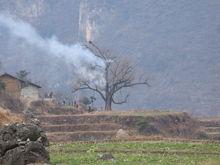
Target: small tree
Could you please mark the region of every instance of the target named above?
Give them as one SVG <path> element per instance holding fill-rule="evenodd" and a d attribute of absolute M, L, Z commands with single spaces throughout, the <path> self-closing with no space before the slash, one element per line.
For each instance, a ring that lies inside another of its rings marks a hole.
<path fill-rule="evenodd" d="M 5 91 L 5 83 L 0 80 L 0 91 L 1 93 L 4 89 Z"/>
<path fill-rule="evenodd" d="M 93 102 L 97 99 L 95 97 L 91 96 L 89 97 L 83 97 L 79 99 L 80 106 L 85 110 L 87 110 L 89 112 L 95 111 L 96 109 L 97 108 L 93 107 Z"/>
<path fill-rule="evenodd" d="M 88 46 L 86 47 L 88 48 L 97 56 L 103 60 L 105 64 L 104 68 L 100 69 L 103 70 L 105 83 L 104 81 L 104 86 L 99 84 L 98 84 L 96 80 L 88 80 L 82 79 L 78 81 L 78 83 L 74 88 L 74 92 L 81 90 L 86 90 L 86 89 L 94 91 L 99 94 L 104 101 L 105 103 L 105 110 L 108 111 L 112 110 L 112 104 L 121 104 L 126 103 L 129 96 L 128 94 L 122 99 L 117 99 L 118 94 L 121 93 L 123 89 L 133 87 L 139 85 L 145 85 L 149 86 L 149 85 L 146 78 L 145 79 L 143 75 L 139 76 L 136 75 L 138 75 L 135 69 L 135 67 L 132 63 L 127 60 L 121 60 L 121 59 L 109 56 L 108 53 L 102 51 L 95 45 L 90 41 Z M 97 66 L 93 69 L 99 69 L 97 68 L 101 66 Z"/>
<path fill-rule="evenodd" d="M 20 70 L 20 71 L 16 73 L 17 77 L 22 80 L 25 81 L 27 81 L 27 76 L 31 73 L 25 70 Z"/>
<path fill-rule="evenodd" d="M 93 104 L 96 100 L 97 99 L 93 96 L 90 96 L 90 100 L 92 107 L 93 105 Z"/>
<path fill-rule="evenodd" d="M 87 97 L 83 97 L 78 101 L 81 103 L 87 106 L 91 104 L 91 100 Z"/>
<path fill-rule="evenodd" d="M 20 70 L 20 71 L 16 73 L 17 77 L 18 78 L 24 82 L 23 86 L 26 87 L 24 86 L 28 86 L 29 81 L 27 77 L 27 76 L 31 73 L 25 70 Z"/>

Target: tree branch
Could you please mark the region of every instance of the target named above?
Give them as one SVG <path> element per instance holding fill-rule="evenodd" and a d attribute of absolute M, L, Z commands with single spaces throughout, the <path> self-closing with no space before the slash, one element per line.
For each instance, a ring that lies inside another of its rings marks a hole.
<path fill-rule="evenodd" d="M 143 81 L 145 82 L 138 82 L 134 83 L 128 82 L 130 83 L 120 84 L 122 85 L 118 87 L 114 90 L 114 94 L 115 93 L 119 91 L 123 88 L 127 88 L 132 87 L 138 85 L 145 85 L 150 86 L 147 81 Z"/>
<path fill-rule="evenodd" d="M 91 90 L 97 92 L 105 102 L 106 99 L 103 93 L 99 90 L 97 86 L 95 88 L 89 85 L 89 82 L 81 82 L 80 87 L 74 88 L 73 93 L 74 93 L 80 90 Z"/>

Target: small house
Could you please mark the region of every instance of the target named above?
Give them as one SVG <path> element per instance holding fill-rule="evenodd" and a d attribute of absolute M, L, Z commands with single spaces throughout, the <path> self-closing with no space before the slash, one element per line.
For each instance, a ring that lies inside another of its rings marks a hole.
<path fill-rule="evenodd" d="M 41 88 L 40 86 L 29 81 L 25 81 L 18 78 L 7 73 L 4 73 L 4 74 L 0 76 L 0 81 L 4 83 L 5 87 L 4 92 L 12 96 L 19 98 L 27 98 L 33 100 L 37 100 L 39 99 L 40 89 Z"/>

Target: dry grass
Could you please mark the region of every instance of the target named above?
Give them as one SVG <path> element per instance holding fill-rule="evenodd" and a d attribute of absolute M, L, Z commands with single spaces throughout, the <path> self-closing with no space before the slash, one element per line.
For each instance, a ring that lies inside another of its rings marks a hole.
<path fill-rule="evenodd" d="M 19 115 L 12 114 L 10 111 L 1 107 L 0 108 L 0 126 L 7 124 L 9 124 L 19 122 L 17 123 L 23 122 L 23 118 Z"/>
<path fill-rule="evenodd" d="M 62 106 L 58 105 L 52 101 L 48 100 L 39 100 L 37 101 L 33 101 L 29 104 L 28 108 L 33 110 L 36 114 L 37 115 L 70 115 L 81 114 L 84 112 L 72 106 Z"/>
<path fill-rule="evenodd" d="M 12 112 L 17 114 L 22 113 L 22 112 L 24 109 L 24 105 L 21 101 L 21 100 L 15 97 L 9 95 L 5 93 L 1 93 L 0 91 L 0 107 L 4 108 L 5 109 L 9 109 L 11 113 Z"/>
<path fill-rule="evenodd" d="M 185 114 L 182 112 L 177 112 L 167 111 L 151 110 L 131 110 L 127 111 L 123 110 L 115 110 L 111 111 L 97 111 L 90 113 L 85 113 L 81 115 L 105 115 L 122 116 L 152 116 L 169 115 L 176 115 L 174 114 L 178 115 Z"/>
<path fill-rule="evenodd" d="M 200 121 L 220 121 L 220 116 L 217 116 L 213 117 L 208 117 L 196 118 Z"/>

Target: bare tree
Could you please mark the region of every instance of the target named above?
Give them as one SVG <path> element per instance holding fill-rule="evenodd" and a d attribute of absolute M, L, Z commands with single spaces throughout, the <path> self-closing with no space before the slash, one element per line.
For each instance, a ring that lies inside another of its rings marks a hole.
<path fill-rule="evenodd" d="M 137 76 L 136 68 L 132 63 L 125 59 L 120 59 L 115 57 L 111 57 L 108 53 L 108 52 L 101 51 L 97 46 L 90 41 L 88 45 L 86 45 L 87 48 L 91 50 L 94 54 L 103 60 L 105 64 L 103 69 L 101 68 L 104 74 L 104 85 L 100 85 L 96 80 L 79 80 L 77 85 L 74 88 L 74 92 L 81 90 L 90 90 L 94 91 L 99 94 L 104 101 L 105 103 L 105 110 L 107 111 L 111 111 L 112 109 L 112 104 L 121 104 L 126 103 L 129 96 L 128 94 L 121 99 L 118 99 L 118 94 L 120 94 L 123 89 L 133 87 L 139 85 L 145 85 L 149 86 L 147 80 L 143 75 Z M 101 66 L 97 66 L 93 69 L 100 69 Z"/>

